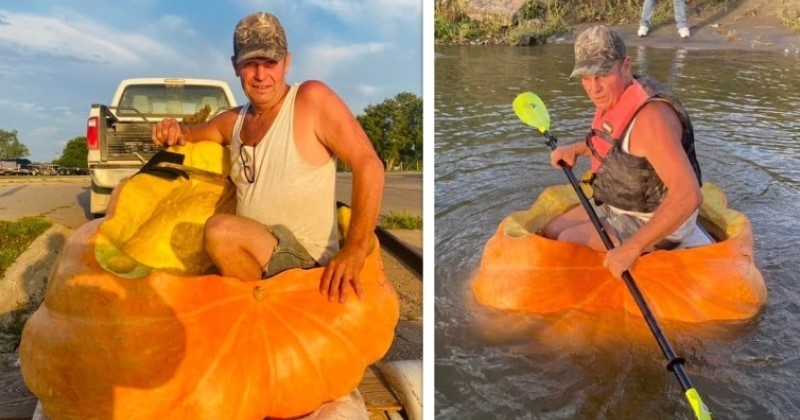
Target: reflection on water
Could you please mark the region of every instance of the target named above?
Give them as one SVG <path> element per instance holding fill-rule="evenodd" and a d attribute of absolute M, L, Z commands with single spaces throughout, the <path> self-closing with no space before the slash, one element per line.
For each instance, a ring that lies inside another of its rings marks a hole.
<path fill-rule="evenodd" d="M 567 81 L 572 65 L 571 45 L 548 45 L 534 48 L 498 47 L 437 47 L 435 74 L 435 169 L 436 259 L 435 312 L 436 337 L 435 400 L 437 419 L 476 418 L 693 418 L 674 376 L 664 370 L 664 358 L 640 318 L 628 316 L 605 320 L 592 330 L 580 329 L 582 313 L 559 314 L 550 320 L 499 313 L 477 306 L 468 289 L 470 277 L 478 266 L 483 246 L 506 215 L 528 207 L 546 186 L 567 182 L 562 172 L 549 167 L 548 150 L 540 135 L 518 121 L 509 104 L 519 92 L 534 90 L 549 107 L 553 132 L 565 143 L 584 137 L 593 112 L 578 82 Z M 800 235 L 797 216 L 800 204 L 800 92 L 796 89 L 800 62 L 796 57 L 749 51 L 707 51 L 630 48 L 636 72 L 647 73 L 671 87 L 689 109 L 694 124 L 703 179 L 722 186 L 732 207 L 749 216 L 755 239 L 756 260 L 766 280 L 769 294 L 766 309 L 755 319 L 739 325 L 660 325 L 678 354 L 687 358 L 686 370 L 716 418 L 790 418 L 800 412 L 800 311 L 800 249 L 793 243 Z M 576 174 L 586 170 L 585 162 L 576 168 Z"/>

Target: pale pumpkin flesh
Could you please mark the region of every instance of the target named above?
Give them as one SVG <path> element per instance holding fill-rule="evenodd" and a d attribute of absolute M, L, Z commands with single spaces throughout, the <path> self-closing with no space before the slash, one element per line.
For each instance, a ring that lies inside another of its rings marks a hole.
<path fill-rule="evenodd" d="M 103 267 L 121 276 L 132 278 L 140 277 L 155 268 L 177 274 L 188 275 L 208 274 L 214 267 L 204 248 L 202 238 L 205 221 L 215 213 L 235 213 L 235 188 L 231 182 L 209 182 L 201 178 L 177 178 L 172 180 L 145 173 L 137 175 L 125 181 L 115 189 L 105 220 L 99 227 L 96 249 L 98 259 Z M 184 165 L 214 173 L 223 174 L 229 172 L 229 151 L 216 143 L 200 142 L 169 148 L 172 152 L 184 154 Z"/>

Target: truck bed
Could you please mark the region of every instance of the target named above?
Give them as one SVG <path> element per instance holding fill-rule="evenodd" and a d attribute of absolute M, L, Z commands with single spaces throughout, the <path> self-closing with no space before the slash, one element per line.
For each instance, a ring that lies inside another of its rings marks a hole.
<path fill-rule="evenodd" d="M 136 116 L 121 118 L 117 118 L 112 111 L 117 109 L 100 104 L 101 116 L 99 130 L 106 137 L 101 146 L 101 162 L 130 161 L 139 161 L 143 163 L 150 159 L 159 149 L 151 140 L 151 125 L 161 119 L 148 118 L 134 110 Z"/>

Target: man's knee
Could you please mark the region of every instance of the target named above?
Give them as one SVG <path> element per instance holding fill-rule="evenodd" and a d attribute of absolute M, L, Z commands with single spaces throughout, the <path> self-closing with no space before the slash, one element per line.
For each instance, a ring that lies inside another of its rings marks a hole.
<path fill-rule="evenodd" d="M 551 239 L 558 239 L 558 238 L 562 232 L 557 219 L 553 219 L 546 224 L 542 229 L 541 234 L 545 237 Z"/>
<path fill-rule="evenodd" d="M 585 234 L 581 228 L 575 226 L 570 228 L 564 229 L 558 233 L 555 239 L 559 241 L 582 245 L 587 245 L 587 239 Z"/>
<path fill-rule="evenodd" d="M 587 222 L 567 228 L 558 234 L 557 240 L 585 246 L 586 246 L 595 250 L 604 250 L 602 243 L 593 225 L 589 222 Z"/>
<path fill-rule="evenodd" d="M 578 205 L 557 216 L 545 224 L 542 230 L 543 237 L 544 236 L 551 239 L 559 239 L 562 233 L 575 227 L 585 223 L 589 220 L 585 210 L 579 205 Z"/>
<path fill-rule="evenodd" d="M 234 216 L 226 214 L 217 214 L 211 216 L 207 221 L 204 228 L 204 242 L 207 248 L 216 244 L 225 242 L 228 233 L 232 232 L 231 227 Z"/>

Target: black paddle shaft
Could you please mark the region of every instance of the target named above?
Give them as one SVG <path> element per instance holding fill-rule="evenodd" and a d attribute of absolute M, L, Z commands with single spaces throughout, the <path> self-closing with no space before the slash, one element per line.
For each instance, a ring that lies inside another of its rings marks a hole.
<path fill-rule="evenodd" d="M 667 361 L 666 369 L 675 374 L 683 390 L 686 391 L 693 388 L 692 383 L 683 366 L 685 359 L 677 357 L 663 333 L 634 280 L 631 273 L 627 270 L 622 273 L 622 278 L 640 310 Z M 613 249 L 614 245 L 594 209 L 580 187 L 579 183 L 572 171 L 570 166 L 563 161 L 559 161 L 559 164 L 568 178 L 579 199 L 608 251 Z M 544 135 L 551 150 L 556 150 L 557 139 L 548 131 L 544 131 Z"/>

